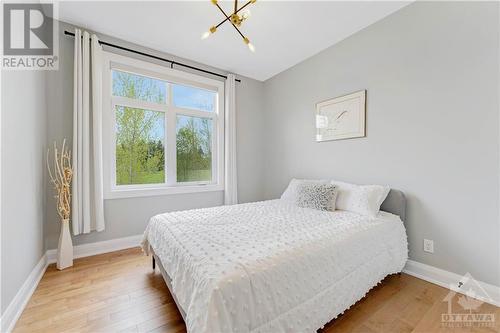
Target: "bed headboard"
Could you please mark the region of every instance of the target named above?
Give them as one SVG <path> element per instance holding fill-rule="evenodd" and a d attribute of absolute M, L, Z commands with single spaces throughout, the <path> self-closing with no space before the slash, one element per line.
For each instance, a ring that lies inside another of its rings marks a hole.
<path fill-rule="evenodd" d="M 384 201 L 381 206 L 381 210 L 400 216 L 401 219 L 404 223 L 406 220 L 406 199 L 404 193 L 400 191 L 395 189 L 391 189 L 387 197 Z"/>

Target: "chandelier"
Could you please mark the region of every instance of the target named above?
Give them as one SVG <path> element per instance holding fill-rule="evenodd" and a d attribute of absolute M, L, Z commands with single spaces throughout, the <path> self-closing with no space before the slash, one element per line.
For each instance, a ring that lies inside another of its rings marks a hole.
<path fill-rule="evenodd" d="M 205 39 L 216 32 L 219 27 L 224 23 L 228 21 L 236 30 L 242 38 L 244 42 L 252 52 L 255 52 L 255 47 L 245 35 L 241 32 L 239 28 L 244 21 L 250 17 L 251 13 L 247 6 L 256 2 L 258 0 L 251 0 L 239 8 L 238 7 L 238 1 L 236 0 L 234 2 L 234 10 L 229 16 L 220 6 L 217 0 L 210 0 L 221 12 L 224 16 L 226 18 L 218 24 L 211 27 L 207 32 L 203 33 L 201 38 Z"/>

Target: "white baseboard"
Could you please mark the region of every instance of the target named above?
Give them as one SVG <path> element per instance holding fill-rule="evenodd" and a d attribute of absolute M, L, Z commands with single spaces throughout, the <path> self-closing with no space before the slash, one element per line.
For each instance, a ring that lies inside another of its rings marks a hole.
<path fill-rule="evenodd" d="M 464 276 L 428 265 L 417 262 L 412 260 L 408 260 L 403 272 L 413 276 L 432 283 L 454 291 L 460 293 L 466 292 L 467 290 L 460 289 L 459 282 L 464 281 Z M 490 297 L 478 297 L 478 299 L 496 306 L 500 306 L 500 287 L 489 284 L 478 280 L 474 280 L 487 294 Z"/>
<path fill-rule="evenodd" d="M 39 283 L 48 265 L 47 257 L 45 253 L 33 269 L 19 290 L 2 315 L 0 321 L 1 332 L 11 332 Z"/>
<path fill-rule="evenodd" d="M 142 234 L 138 235 L 98 242 L 79 245 L 73 246 L 74 255 L 73 255 L 75 259 L 85 257 L 106 253 L 112 252 L 135 247 L 139 246 L 143 236 Z M 47 255 L 48 263 L 55 263 L 57 259 L 57 249 L 52 249 L 47 251 Z"/>

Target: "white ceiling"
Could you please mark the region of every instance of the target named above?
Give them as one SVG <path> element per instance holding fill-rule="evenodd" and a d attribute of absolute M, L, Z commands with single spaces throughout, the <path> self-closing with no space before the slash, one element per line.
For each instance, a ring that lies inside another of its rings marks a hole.
<path fill-rule="evenodd" d="M 201 34 L 211 26 L 218 23 L 224 18 L 216 7 L 207 1 L 83 1 L 59 3 L 59 16 L 60 20 L 116 37 L 131 42 L 259 80 L 263 81 L 319 52 L 407 5 L 410 2 L 385 1 L 259 1 L 249 6 L 252 16 L 240 27 L 256 47 L 256 53 L 250 52 L 232 26 L 227 23 L 223 24 L 215 34 L 206 40 L 200 40 Z M 232 2 L 218 2 L 228 12 L 232 6 Z"/>

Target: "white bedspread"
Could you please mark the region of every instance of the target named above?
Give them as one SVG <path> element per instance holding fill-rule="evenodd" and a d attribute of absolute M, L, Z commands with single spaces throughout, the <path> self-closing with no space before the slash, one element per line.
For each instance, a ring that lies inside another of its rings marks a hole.
<path fill-rule="evenodd" d="M 172 279 L 172 289 L 185 312 L 188 332 L 196 333 L 211 332 L 314 332 L 347 309 L 364 295 L 387 275 L 401 271 L 407 259 L 407 239 L 403 224 L 397 216 L 382 211 L 377 218 L 366 218 L 357 214 L 343 211 L 327 212 L 303 208 L 278 200 L 168 213 L 155 216 L 150 221 L 144 235 L 143 249 L 147 252 L 151 246 Z"/>

